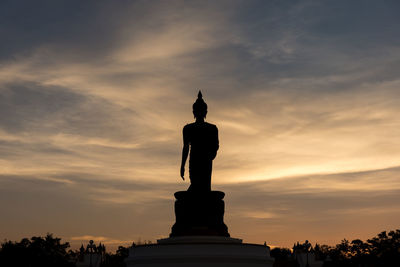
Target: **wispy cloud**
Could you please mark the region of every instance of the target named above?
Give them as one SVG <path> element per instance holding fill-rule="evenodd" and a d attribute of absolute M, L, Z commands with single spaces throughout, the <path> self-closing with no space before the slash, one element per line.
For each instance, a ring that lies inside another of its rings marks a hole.
<path fill-rule="evenodd" d="M 399 28 L 395 2 L 367 4 L 361 1 L 322 3 L 317 1 L 285 2 L 240 1 L 204 2 L 161 1 L 155 2 L 136 1 L 117 6 L 109 3 L 88 1 L 78 8 L 72 3 L 39 5 L 28 2 L 25 10 L 15 3 L 3 2 L 0 11 L 0 30 L 5 38 L 0 47 L 0 180 L 3 199 L 0 210 L 8 219 L 0 223 L 6 237 L 54 229 L 66 236 L 106 236 L 116 240 L 126 240 L 125 233 L 144 238 L 166 235 L 173 220 L 173 191 L 186 189 L 189 184 L 180 182 L 179 171 L 182 126 L 192 120 L 191 107 L 198 89 L 202 89 L 209 108 L 207 120 L 218 125 L 221 146 L 214 164 L 213 182 L 218 189 L 227 191 L 228 219 L 232 231 L 257 242 L 264 233 L 278 242 L 278 234 L 291 233 L 295 225 L 316 238 L 350 234 L 359 217 L 368 221 L 363 233 L 374 234 L 385 225 L 393 225 L 396 195 L 399 185 L 396 180 L 400 157 L 399 84 Z M 242 225 L 254 224 L 254 232 L 247 234 Z M 78 224 L 98 225 L 79 230 Z M 373 213 L 382 215 L 380 220 L 368 217 Z M 113 224 L 119 231 L 104 230 Z M 14 223 L 22 218 L 28 225 Z M 289 243 L 297 236 L 286 235 Z M 351 216 L 351 210 L 357 210 L 358 217 Z M 152 224 L 141 226 L 146 218 Z M 24 206 L 22 199 L 32 204 Z M 127 227 L 134 220 L 135 227 Z"/>

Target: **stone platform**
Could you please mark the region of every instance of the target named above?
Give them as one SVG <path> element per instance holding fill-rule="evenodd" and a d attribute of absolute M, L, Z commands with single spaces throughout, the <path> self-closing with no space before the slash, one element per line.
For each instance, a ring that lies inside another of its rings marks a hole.
<path fill-rule="evenodd" d="M 242 243 L 241 239 L 218 236 L 184 236 L 180 237 L 174 237 L 158 240 L 156 244 L 141 245 L 130 248 L 129 256 L 126 260 L 127 267 L 154 267 L 158 266 L 171 267 L 198 267 L 202 266 L 213 267 L 229 266 L 234 267 L 262 267 L 272 267 L 274 260 L 270 256 L 270 251 L 268 246 Z"/>
<path fill-rule="evenodd" d="M 272 267 L 274 260 L 270 256 L 270 250 L 268 246 L 243 243 L 241 239 L 231 238 L 228 232 L 228 229 L 223 220 L 225 207 L 223 199 L 225 194 L 219 191 L 198 192 L 188 191 L 175 192 L 175 209 L 176 221 L 173 227 L 169 238 L 161 239 L 155 244 L 138 245 L 130 248 L 129 255 L 126 261 L 127 267 L 198 267 L 202 266 L 213 267 L 229 266 L 234 267 Z"/>
<path fill-rule="evenodd" d="M 175 206 L 176 223 L 173 225 L 170 237 L 185 236 L 195 236 L 199 235 L 208 236 L 220 236 L 229 237 L 228 229 L 223 220 L 225 208 L 223 199 L 225 195 L 225 193 L 218 191 L 203 192 L 199 193 L 188 191 L 179 191 L 174 194 L 176 199 Z"/>

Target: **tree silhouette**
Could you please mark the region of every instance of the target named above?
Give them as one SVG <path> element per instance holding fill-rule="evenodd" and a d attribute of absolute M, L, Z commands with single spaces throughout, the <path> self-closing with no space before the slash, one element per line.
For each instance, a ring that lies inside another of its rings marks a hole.
<path fill-rule="evenodd" d="M 104 262 L 101 265 L 101 267 L 125 267 L 126 265 L 124 260 L 128 257 L 129 253 L 129 248 L 127 247 L 119 246 L 115 254 L 110 254 L 106 253 Z"/>
<path fill-rule="evenodd" d="M 0 266 L 43 267 L 59 266 L 61 267 L 74 266 L 74 264 L 71 260 L 71 255 L 65 250 L 70 246 L 68 242 L 62 243 L 60 238 L 54 238 L 52 234 L 48 234 L 44 237 L 35 237 L 35 236 L 30 239 L 25 238 L 18 242 L 7 241 L 1 244 L 0 257 Z"/>

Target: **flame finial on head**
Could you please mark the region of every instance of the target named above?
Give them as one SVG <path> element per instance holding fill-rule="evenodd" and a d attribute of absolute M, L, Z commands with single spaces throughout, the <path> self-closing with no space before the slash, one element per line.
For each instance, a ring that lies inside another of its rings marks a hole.
<path fill-rule="evenodd" d="M 199 90 L 198 94 L 198 98 L 197 99 L 193 105 L 193 112 L 196 118 L 197 117 L 205 117 L 207 113 L 207 105 L 204 101 L 202 97 L 202 94 L 200 90 Z"/>

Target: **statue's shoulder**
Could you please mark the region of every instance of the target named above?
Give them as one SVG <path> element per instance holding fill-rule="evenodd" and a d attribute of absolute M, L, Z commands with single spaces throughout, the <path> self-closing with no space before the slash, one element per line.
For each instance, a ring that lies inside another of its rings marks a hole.
<path fill-rule="evenodd" d="M 216 125 L 206 122 L 204 123 L 208 126 L 207 127 L 215 129 L 218 129 Z"/>
<path fill-rule="evenodd" d="M 183 131 L 187 131 L 194 128 L 194 123 L 190 123 L 186 124 L 183 128 Z"/>
<path fill-rule="evenodd" d="M 185 129 L 186 128 L 190 128 L 194 127 L 194 124 L 196 123 L 189 123 L 185 125 L 184 128 Z"/>

